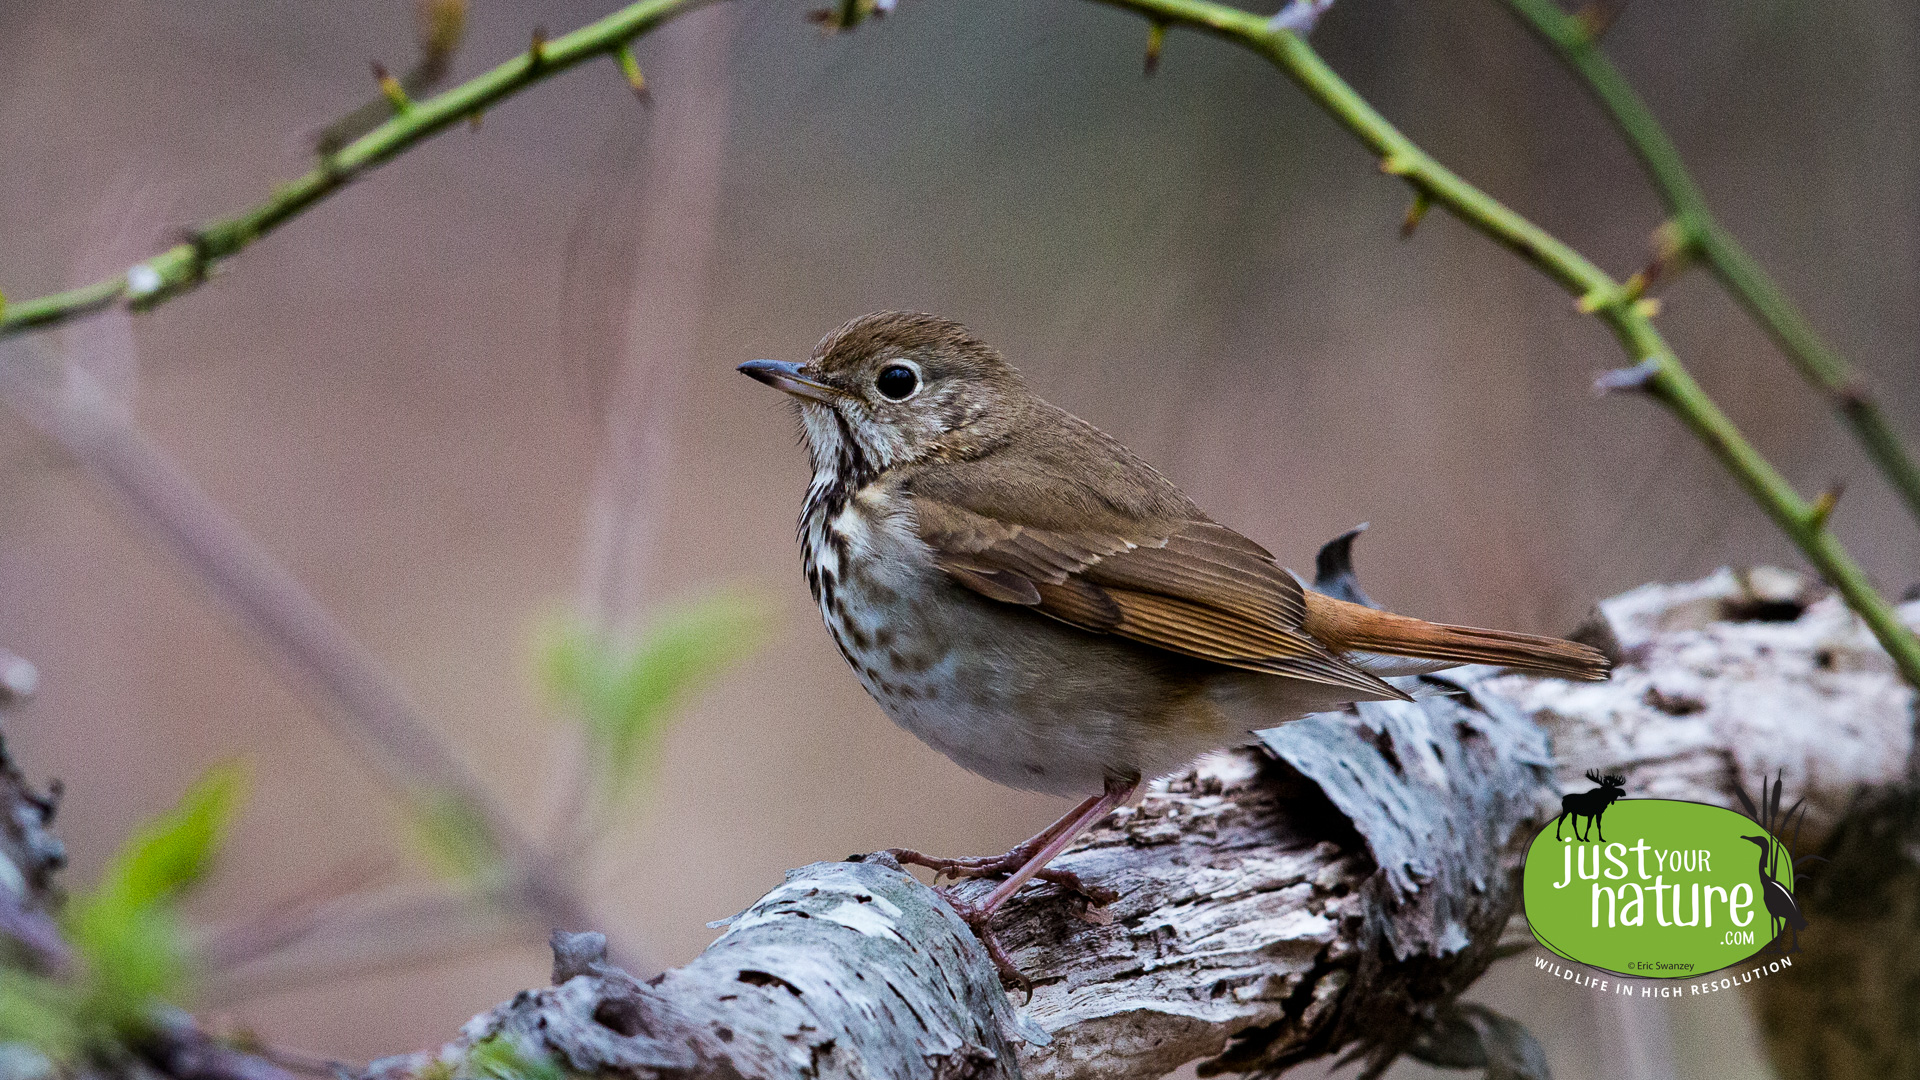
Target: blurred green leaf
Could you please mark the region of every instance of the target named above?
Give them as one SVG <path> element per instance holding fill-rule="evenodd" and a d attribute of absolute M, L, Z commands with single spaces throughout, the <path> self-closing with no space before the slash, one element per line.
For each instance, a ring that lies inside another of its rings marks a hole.
<path fill-rule="evenodd" d="M 11 975 L 4 989 L 9 1004 L 20 1004 L 31 1025 L 56 1043 L 68 1038 L 62 1023 L 78 1034 L 94 1027 L 122 1030 L 143 1025 L 156 1002 L 177 1000 L 186 980 L 186 946 L 173 908 L 178 899 L 205 875 L 216 856 L 245 786 L 244 769 L 235 762 L 214 767 L 188 790 L 174 809 L 138 828 L 117 853 L 93 889 L 72 899 L 62 920 L 66 935 L 85 967 L 72 990 L 50 995 L 37 989 L 31 976 Z"/>
<path fill-rule="evenodd" d="M 564 1073 L 552 1059 L 543 1054 L 535 1056 L 526 1054 L 509 1038 L 496 1034 L 480 1041 L 469 1050 L 467 1059 L 468 1071 L 479 1080 L 563 1080 Z"/>
<path fill-rule="evenodd" d="M 555 702 L 579 716 L 587 731 L 602 799 L 611 804 L 628 795 L 641 769 L 649 762 L 666 721 L 694 691 L 757 647 L 762 637 L 762 606 L 739 594 L 723 593 L 659 615 L 645 631 L 633 637 L 610 634 L 576 621 L 557 624 L 546 631 L 538 651 L 542 681 Z"/>
<path fill-rule="evenodd" d="M 81 1043 L 78 1010 L 72 989 L 57 982 L 16 969 L 0 967 L 0 1044 L 24 1044 L 53 1060 L 71 1059 Z"/>
<path fill-rule="evenodd" d="M 174 809 L 138 828 L 111 862 L 86 903 L 105 907 L 143 908 L 176 898 L 205 874 L 217 853 L 234 807 L 245 789 L 245 770 L 238 762 L 217 764 L 188 790 Z"/>
<path fill-rule="evenodd" d="M 503 860 L 476 808 L 458 793 L 449 791 L 423 791 L 416 794 L 411 805 L 415 844 L 442 875 L 473 885 L 482 885 L 498 876 L 503 866 Z"/>

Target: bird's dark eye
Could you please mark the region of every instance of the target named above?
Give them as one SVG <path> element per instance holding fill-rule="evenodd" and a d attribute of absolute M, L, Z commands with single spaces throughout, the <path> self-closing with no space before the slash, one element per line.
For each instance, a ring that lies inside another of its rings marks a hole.
<path fill-rule="evenodd" d="M 898 401 L 909 397 L 918 387 L 919 379 L 913 370 L 905 366 L 895 364 L 882 369 L 876 378 L 875 385 L 881 394 L 890 399 Z"/>

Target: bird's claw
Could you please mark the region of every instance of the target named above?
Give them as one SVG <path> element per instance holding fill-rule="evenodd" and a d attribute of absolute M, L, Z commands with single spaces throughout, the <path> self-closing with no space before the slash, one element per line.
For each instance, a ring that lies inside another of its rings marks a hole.
<path fill-rule="evenodd" d="M 1019 990 L 1030 1002 L 1033 988 L 1032 980 L 1023 974 L 1008 955 L 989 925 L 991 913 L 979 905 L 962 900 L 952 895 L 948 890 L 942 889 L 940 893 L 954 911 L 971 930 L 982 945 L 996 969 L 1003 988 L 1009 991 Z"/>
<path fill-rule="evenodd" d="M 960 880 L 972 878 L 1005 877 L 1020 869 L 1034 854 L 1023 846 L 999 856 L 959 858 L 932 857 L 910 849 L 888 849 L 887 853 L 903 866 L 919 866 L 933 871 L 937 880 L 942 877 Z M 1069 871 L 1044 867 L 1033 876 L 1080 896 L 1095 906 L 1106 906 L 1118 899 L 1119 894 L 1112 889 L 1086 883 L 1077 875 Z"/>
<path fill-rule="evenodd" d="M 889 849 L 886 853 L 902 866 L 919 866 L 933 871 L 937 880 L 942 877 L 955 879 L 1007 877 L 1026 865 L 1036 854 L 1041 845 L 1030 843 L 999 856 L 963 858 L 932 857 L 910 849 Z M 1033 982 L 1018 970 L 989 926 L 991 912 L 981 905 L 958 898 L 948 889 L 937 890 L 980 941 L 994 965 L 1005 988 L 1020 991 L 1031 998 Z M 1070 871 L 1043 867 L 1033 876 L 1083 898 L 1092 909 L 1102 908 L 1118 899 L 1119 895 L 1115 890 L 1087 883 Z"/>

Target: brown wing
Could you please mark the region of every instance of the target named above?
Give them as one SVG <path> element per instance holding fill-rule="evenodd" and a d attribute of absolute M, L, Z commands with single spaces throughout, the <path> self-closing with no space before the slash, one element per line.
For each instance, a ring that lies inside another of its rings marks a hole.
<path fill-rule="evenodd" d="M 929 485 L 945 490 L 913 492 L 912 504 L 920 537 L 934 549 L 936 563 L 962 585 L 990 599 L 1024 606 L 1090 631 L 1114 634 L 1167 650 L 1229 666 L 1348 688 L 1368 698 L 1406 698 L 1406 694 L 1333 654 L 1301 628 L 1306 613 L 1301 586 L 1257 544 L 1199 515 L 1156 516 L 1126 524 L 1122 514 L 1090 513 L 1083 529 L 1062 521 L 1056 501 L 1047 527 L 1016 519 L 1041 515 L 1012 512 L 985 513 L 957 504 L 953 485 Z"/>

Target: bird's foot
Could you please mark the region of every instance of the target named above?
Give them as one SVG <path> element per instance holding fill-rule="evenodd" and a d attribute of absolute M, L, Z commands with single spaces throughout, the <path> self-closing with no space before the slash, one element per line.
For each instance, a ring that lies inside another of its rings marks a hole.
<path fill-rule="evenodd" d="M 954 879 L 1007 877 L 1023 867 L 1038 853 L 1039 846 L 1029 842 L 999 856 L 962 858 L 943 858 L 931 856 L 909 849 L 888 849 L 887 853 L 903 866 L 919 866 L 932 870 L 937 881 L 941 876 Z M 1052 883 L 1067 891 L 1083 897 L 1096 906 L 1104 906 L 1118 899 L 1119 894 L 1114 890 L 1084 882 L 1079 876 L 1069 871 L 1044 867 L 1032 875 L 1038 879 Z"/>

